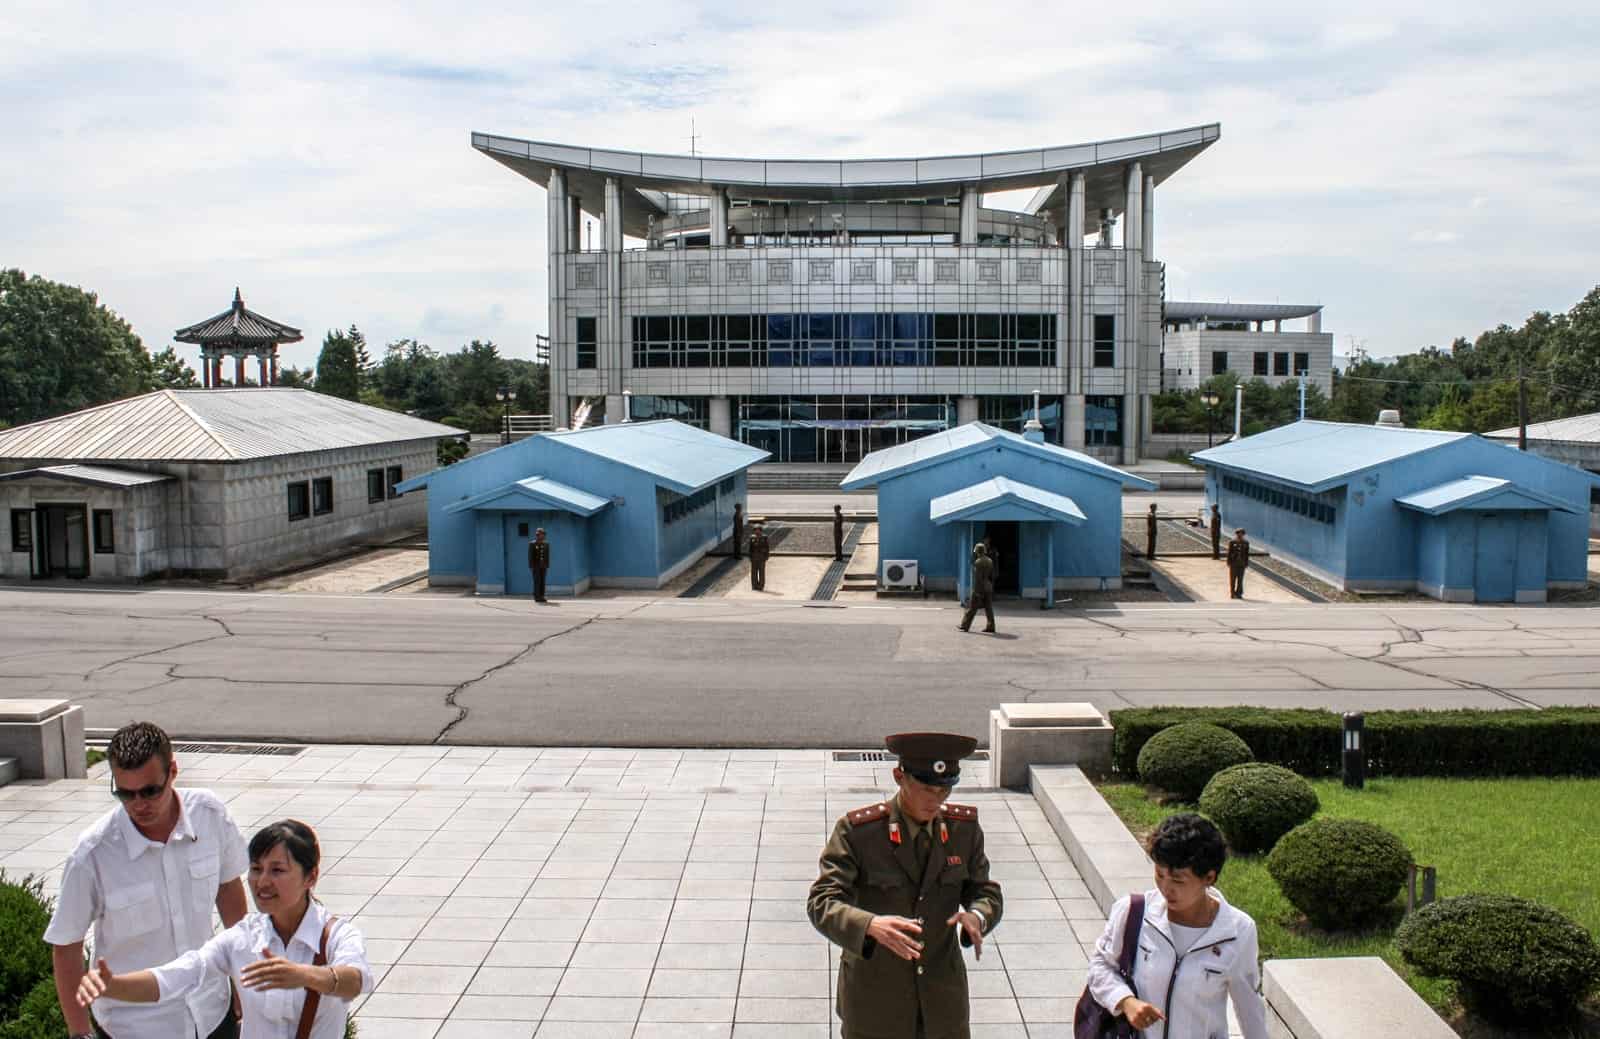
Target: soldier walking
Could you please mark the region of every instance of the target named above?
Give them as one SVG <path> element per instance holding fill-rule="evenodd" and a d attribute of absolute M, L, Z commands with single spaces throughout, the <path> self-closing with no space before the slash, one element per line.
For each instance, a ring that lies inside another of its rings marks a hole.
<path fill-rule="evenodd" d="M 1004 902 L 1000 885 L 992 880 L 977 808 L 945 802 L 959 778 L 961 760 L 975 749 L 977 740 L 956 734 L 908 733 L 888 737 L 886 747 L 900 759 L 892 774 L 899 791 L 892 799 L 847 813 L 838 820 L 820 858 L 819 875 L 810 890 L 806 911 L 815 928 L 841 949 L 836 1008 L 843 1039 L 968 1039 L 970 1011 L 966 967 L 960 947 L 969 945 L 980 959 L 985 937 L 999 924 Z"/>
<path fill-rule="evenodd" d="M 1210 508 L 1210 535 L 1213 559 L 1221 559 L 1221 539 L 1222 535 L 1220 511 L 1218 505 L 1213 503 Z"/>
<path fill-rule="evenodd" d="M 1228 545 L 1226 561 L 1230 582 L 1230 597 L 1236 599 L 1243 599 L 1244 576 L 1249 564 L 1250 548 L 1245 529 L 1239 528 Z"/>
<path fill-rule="evenodd" d="M 840 561 L 844 558 L 842 553 L 844 537 L 844 519 L 842 515 L 842 508 L 838 503 L 833 506 L 834 511 L 833 522 L 833 535 L 836 561 Z"/>
<path fill-rule="evenodd" d="M 761 520 L 752 520 L 750 524 L 751 532 L 748 548 L 752 589 L 758 591 L 764 590 L 766 564 L 770 551 L 768 539 Z"/>
<path fill-rule="evenodd" d="M 982 542 L 975 546 L 972 563 L 973 577 L 967 608 L 958 630 L 968 632 L 977 610 L 981 607 L 985 613 L 987 625 L 983 632 L 995 633 L 995 620 L 992 607 L 995 567 L 993 562 L 988 556 L 986 547 Z"/>
<path fill-rule="evenodd" d="M 1145 555 L 1147 559 L 1154 559 L 1156 555 L 1156 548 L 1158 531 L 1157 520 L 1157 505 L 1153 502 L 1149 507 L 1146 519 L 1146 551 Z"/>
<path fill-rule="evenodd" d="M 735 503 L 732 524 L 732 552 L 734 561 L 738 561 L 742 558 L 744 539 L 744 524 L 742 503 Z"/>
<path fill-rule="evenodd" d="M 538 528 L 535 533 L 534 540 L 529 543 L 528 554 L 528 563 L 532 572 L 534 600 L 539 603 L 546 603 L 546 578 L 550 560 L 550 547 L 546 539 L 546 531 L 542 528 Z"/>

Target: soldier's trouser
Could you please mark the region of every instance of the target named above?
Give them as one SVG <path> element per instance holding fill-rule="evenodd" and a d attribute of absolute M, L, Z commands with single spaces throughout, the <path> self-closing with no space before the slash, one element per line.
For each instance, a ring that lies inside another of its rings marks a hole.
<path fill-rule="evenodd" d="M 533 577 L 533 596 L 536 601 L 543 601 L 546 597 L 546 570 L 537 568 L 532 571 Z"/>
<path fill-rule="evenodd" d="M 765 578 L 765 560 L 758 561 L 752 557 L 751 564 L 751 576 L 752 588 L 755 590 L 763 590 Z"/>
<path fill-rule="evenodd" d="M 1221 559 L 1222 556 L 1220 544 L 1220 540 L 1213 540 L 1212 547 L 1213 559 Z"/>
<path fill-rule="evenodd" d="M 1156 558 L 1156 539 L 1150 536 L 1147 540 L 1146 558 L 1151 559 Z"/>
<path fill-rule="evenodd" d="M 1230 587 L 1230 596 L 1242 598 L 1243 594 L 1245 568 L 1241 568 L 1229 567 Z"/>
<path fill-rule="evenodd" d="M 983 609 L 986 619 L 986 630 L 991 631 L 995 630 L 995 621 L 991 599 L 986 597 L 982 598 L 972 594 L 969 598 L 969 604 L 961 623 L 962 630 L 968 630 L 979 607 Z"/>

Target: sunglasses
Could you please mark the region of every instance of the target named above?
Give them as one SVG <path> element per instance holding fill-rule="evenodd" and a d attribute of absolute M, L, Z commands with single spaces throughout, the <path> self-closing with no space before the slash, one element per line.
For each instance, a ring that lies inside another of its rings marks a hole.
<path fill-rule="evenodd" d="M 149 785 L 133 790 L 118 787 L 113 784 L 111 788 L 111 794 L 120 802 L 125 804 L 136 800 L 149 801 L 157 798 L 166 790 L 168 783 L 163 783 Z"/>

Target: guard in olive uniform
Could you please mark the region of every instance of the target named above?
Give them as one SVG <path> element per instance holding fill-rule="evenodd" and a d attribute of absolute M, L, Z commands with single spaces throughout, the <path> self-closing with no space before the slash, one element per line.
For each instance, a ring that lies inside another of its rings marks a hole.
<path fill-rule="evenodd" d="M 1147 559 L 1154 559 L 1156 555 L 1156 547 L 1158 530 L 1157 519 L 1157 505 L 1153 502 L 1149 507 L 1146 523 L 1146 551 L 1145 555 Z"/>
<path fill-rule="evenodd" d="M 546 539 L 546 532 L 542 527 L 536 530 L 534 540 L 529 543 L 528 552 L 528 563 L 532 572 L 534 601 L 541 603 L 546 602 L 546 577 L 550 561 L 550 547 Z"/>
<path fill-rule="evenodd" d="M 1240 528 L 1235 530 L 1235 535 L 1228 545 L 1226 563 L 1230 580 L 1230 598 L 1243 599 L 1244 576 L 1249 564 L 1250 548 L 1245 529 Z"/>
<path fill-rule="evenodd" d="M 1213 559 L 1221 559 L 1221 537 L 1222 533 L 1220 511 L 1217 504 L 1212 504 L 1210 515 L 1210 535 Z"/>
<path fill-rule="evenodd" d="M 744 521 L 741 503 L 735 503 L 732 524 L 732 548 L 733 558 L 736 562 L 742 558 L 744 537 Z"/>
<path fill-rule="evenodd" d="M 959 778 L 960 760 L 975 749 L 975 739 L 954 734 L 913 733 L 890 736 L 885 745 L 900 758 L 893 775 L 900 790 L 893 799 L 850 812 L 839 819 L 821 856 L 819 876 L 811 887 L 806 909 L 815 928 L 842 949 L 836 994 L 842 1039 L 967 1039 L 970 1033 L 968 987 L 961 946 L 970 945 L 981 958 L 984 937 L 1001 921 L 1001 885 L 991 880 L 977 808 L 943 801 Z"/>
<path fill-rule="evenodd" d="M 770 551 L 767 537 L 761 520 L 755 519 L 750 521 L 751 531 L 748 548 L 750 560 L 751 586 L 753 590 L 759 591 L 764 590 L 765 568 Z"/>
<path fill-rule="evenodd" d="M 844 558 L 842 553 L 844 537 L 844 519 L 842 515 L 842 507 L 838 504 L 834 504 L 833 535 L 835 551 L 835 560 L 838 561 Z"/>
<path fill-rule="evenodd" d="M 987 627 L 982 630 L 986 633 L 995 633 L 995 620 L 992 606 L 995 565 L 988 555 L 986 547 L 982 542 L 974 547 L 972 566 L 972 585 L 965 614 L 958 628 L 964 632 L 968 631 L 978 609 L 982 608 L 985 613 Z"/>

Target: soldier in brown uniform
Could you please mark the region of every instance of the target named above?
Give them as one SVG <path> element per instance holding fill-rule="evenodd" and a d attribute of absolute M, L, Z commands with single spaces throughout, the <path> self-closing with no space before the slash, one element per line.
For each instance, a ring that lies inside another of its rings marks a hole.
<path fill-rule="evenodd" d="M 736 562 L 742 558 L 744 538 L 744 521 L 741 503 L 735 503 L 732 524 L 732 552 L 733 558 Z"/>
<path fill-rule="evenodd" d="M 750 560 L 751 586 L 753 590 L 759 591 L 764 590 L 765 568 L 770 551 L 768 540 L 761 520 L 753 518 L 750 522 L 751 533 L 748 548 Z"/>
<path fill-rule="evenodd" d="M 550 547 L 546 539 L 546 532 L 542 527 L 536 530 L 534 540 L 529 543 L 528 552 L 528 563 L 532 572 L 534 601 L 542 603 L 546 602 L 546 577 L 550 561 Z"/>
<path fill-rule="evenodd" d="M 842 552 L 844 537 L 844 519 L 842 515 L 842 508 L 838 503 L 833 506 L 834 511 L 833 520 L 833 535 L 836 561 L 844 559 Z"/>
<path fill-rule="evenodd" d="M 1213 559 L 1221 559 L 1221 519 L 1218 504 L 1212 504 L 1210 511 L 1210 536 Z"/>
<path fill-rule="evenodd" d="M 1003 907 L 1001 887 L 991 879 L 977 808 L 944 802 L 959 777 L 960 760 L 975 749 L 975 739 L 954 734 L 913 733 L 890 736 L 885 745 L 900 758 L 893 775 L 899 790 L 892 800 L 852 811 L 838 821 L 820 859 L 820 872 L 810 891 L 806 909 L 814 927 L 842 949 L 835 1006 L 841 1021 L 841 1039 L 966 1039 L 970 1035 L 968 988 L 961 946 L 971 945 L 981 958 L 984 937 L 999 923 Z"/>
<path fill-rule="evenodd" d="M 1244 576 L 1249 564 L 1250 546 L 1243 527 L 1235 530 L 1235 536 L 1228 544 L 1226 562 L 1230 580 L 1230 598 L 1243 599 Z"/>
<path fill-rule="evenodd" d="M 1146 559 L 1152 559 L 1156 558 L 1156 549 L 1158 530 L 1157 505 L 1153 502 L 1149 507 L 1146 522 Z"/>

